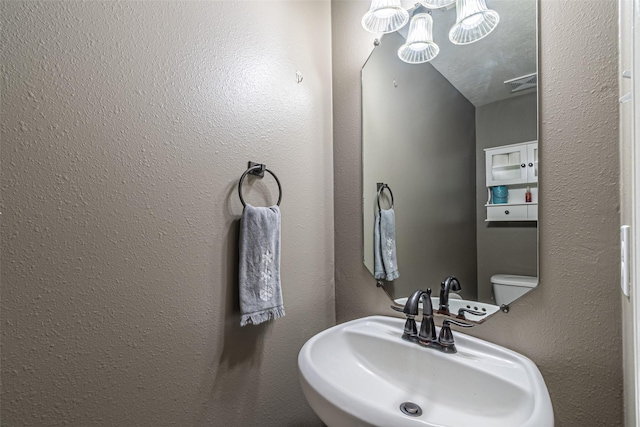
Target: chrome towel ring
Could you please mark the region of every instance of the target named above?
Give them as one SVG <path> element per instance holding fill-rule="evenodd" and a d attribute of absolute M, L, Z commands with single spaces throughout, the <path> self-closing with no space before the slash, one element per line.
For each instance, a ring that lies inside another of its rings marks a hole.
<path fill-rule="evenodd" d="M 394 199 L 393 194 L 388 184 L 382 183 L 377 183 L 378 188 L 377 195 L 377 202 L 379 210 L 383 210 L 382 209 L 380 205 L 380 199 L 381 195 L 385 188 L 386 189 L 387 189 L 391 197 L 391 205 L 390 209 L 393 209 L 394 205 Z"/>
<path fill-rule="evenodd" d="M 247 207 L 243 197 L 242 192 L 242 185 L 245 178 L 248 174 L 254 175 L 260 177 L 264 177 L 264 172 L 267 172 L 272 175 L 276 182 L 278 186 L 279 193 L 279 197 L 277 202 L 277 206 L 279 206 L 281 202 L 282 198 L 282 188 L 279 180 L 273 172 L 266 168 L 266 165 L 253 162 L 249 160 L 248 164 L 248 168 L 242 175 L 239 181 L 238 187 L 238 191 L 239 197 L 242 203 L 243 207 Z"/>

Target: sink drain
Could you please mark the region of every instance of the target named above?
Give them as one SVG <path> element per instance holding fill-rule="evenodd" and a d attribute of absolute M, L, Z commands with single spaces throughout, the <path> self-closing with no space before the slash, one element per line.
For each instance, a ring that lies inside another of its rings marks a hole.
<path fill-rule="evenodd" d="M 416 417 L 422 415 L 422 409 L 417 404 L 410 402 L 405 402 L 400 405 L 400 409 L 403 413 L 407 415 Z"/>

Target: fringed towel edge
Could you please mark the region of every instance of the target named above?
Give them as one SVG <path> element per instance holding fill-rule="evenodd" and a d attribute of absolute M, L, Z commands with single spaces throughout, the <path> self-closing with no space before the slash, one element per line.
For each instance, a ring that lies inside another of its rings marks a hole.
<path fill-rule="evenodd" d="M 241 326 L 245 326 L 249 324 L 257 325 L 272 319 L 280 318 L 285 316 L 284 305 L 252 313 L 242 315 L 241 322 Z"/>
<path fill-rule="evenodd" d="M 388 281 L 392 281 L 398 278 L 399 276 L 399 272 L 396 270 L 392 272 L 388 274 L 387 273 L 386 280 Z"/>

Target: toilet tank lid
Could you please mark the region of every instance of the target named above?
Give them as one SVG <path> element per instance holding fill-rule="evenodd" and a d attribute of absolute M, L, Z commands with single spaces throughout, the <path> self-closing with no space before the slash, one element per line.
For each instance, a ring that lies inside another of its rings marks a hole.
<path fill-rule="evenodd" d="M 491 283 L 503 285 L 517 286 L 524 287 L 528 287 L 532 288 L 536 287 L 538 283 L 538 277 L 527 276 L 513 275 L 498 274 L 491 277 Z"/>

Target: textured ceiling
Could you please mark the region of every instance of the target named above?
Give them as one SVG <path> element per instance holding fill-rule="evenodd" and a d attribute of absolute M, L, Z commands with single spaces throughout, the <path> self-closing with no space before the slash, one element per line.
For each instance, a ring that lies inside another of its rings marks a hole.
<path fill-rule="evenodd" d="M 496 29 L 485 38 L 469 45 L 453 45 L 448 38 L 448 33 L 456 19 L 456 8 L 433 10 L 434 27 L 433 31 L 434 41 L 440 46 L 440 54 L 430 63 L 443 75 L 475 106 L 480 106 L 512 96 L 504 81 L 536 72 L 537 40 L 536 0 L 487 0 L 487 6 L 500 14 L 500 21 Z M 408 28 L 408 24 L 400 32 L 405 38 Z"/>

